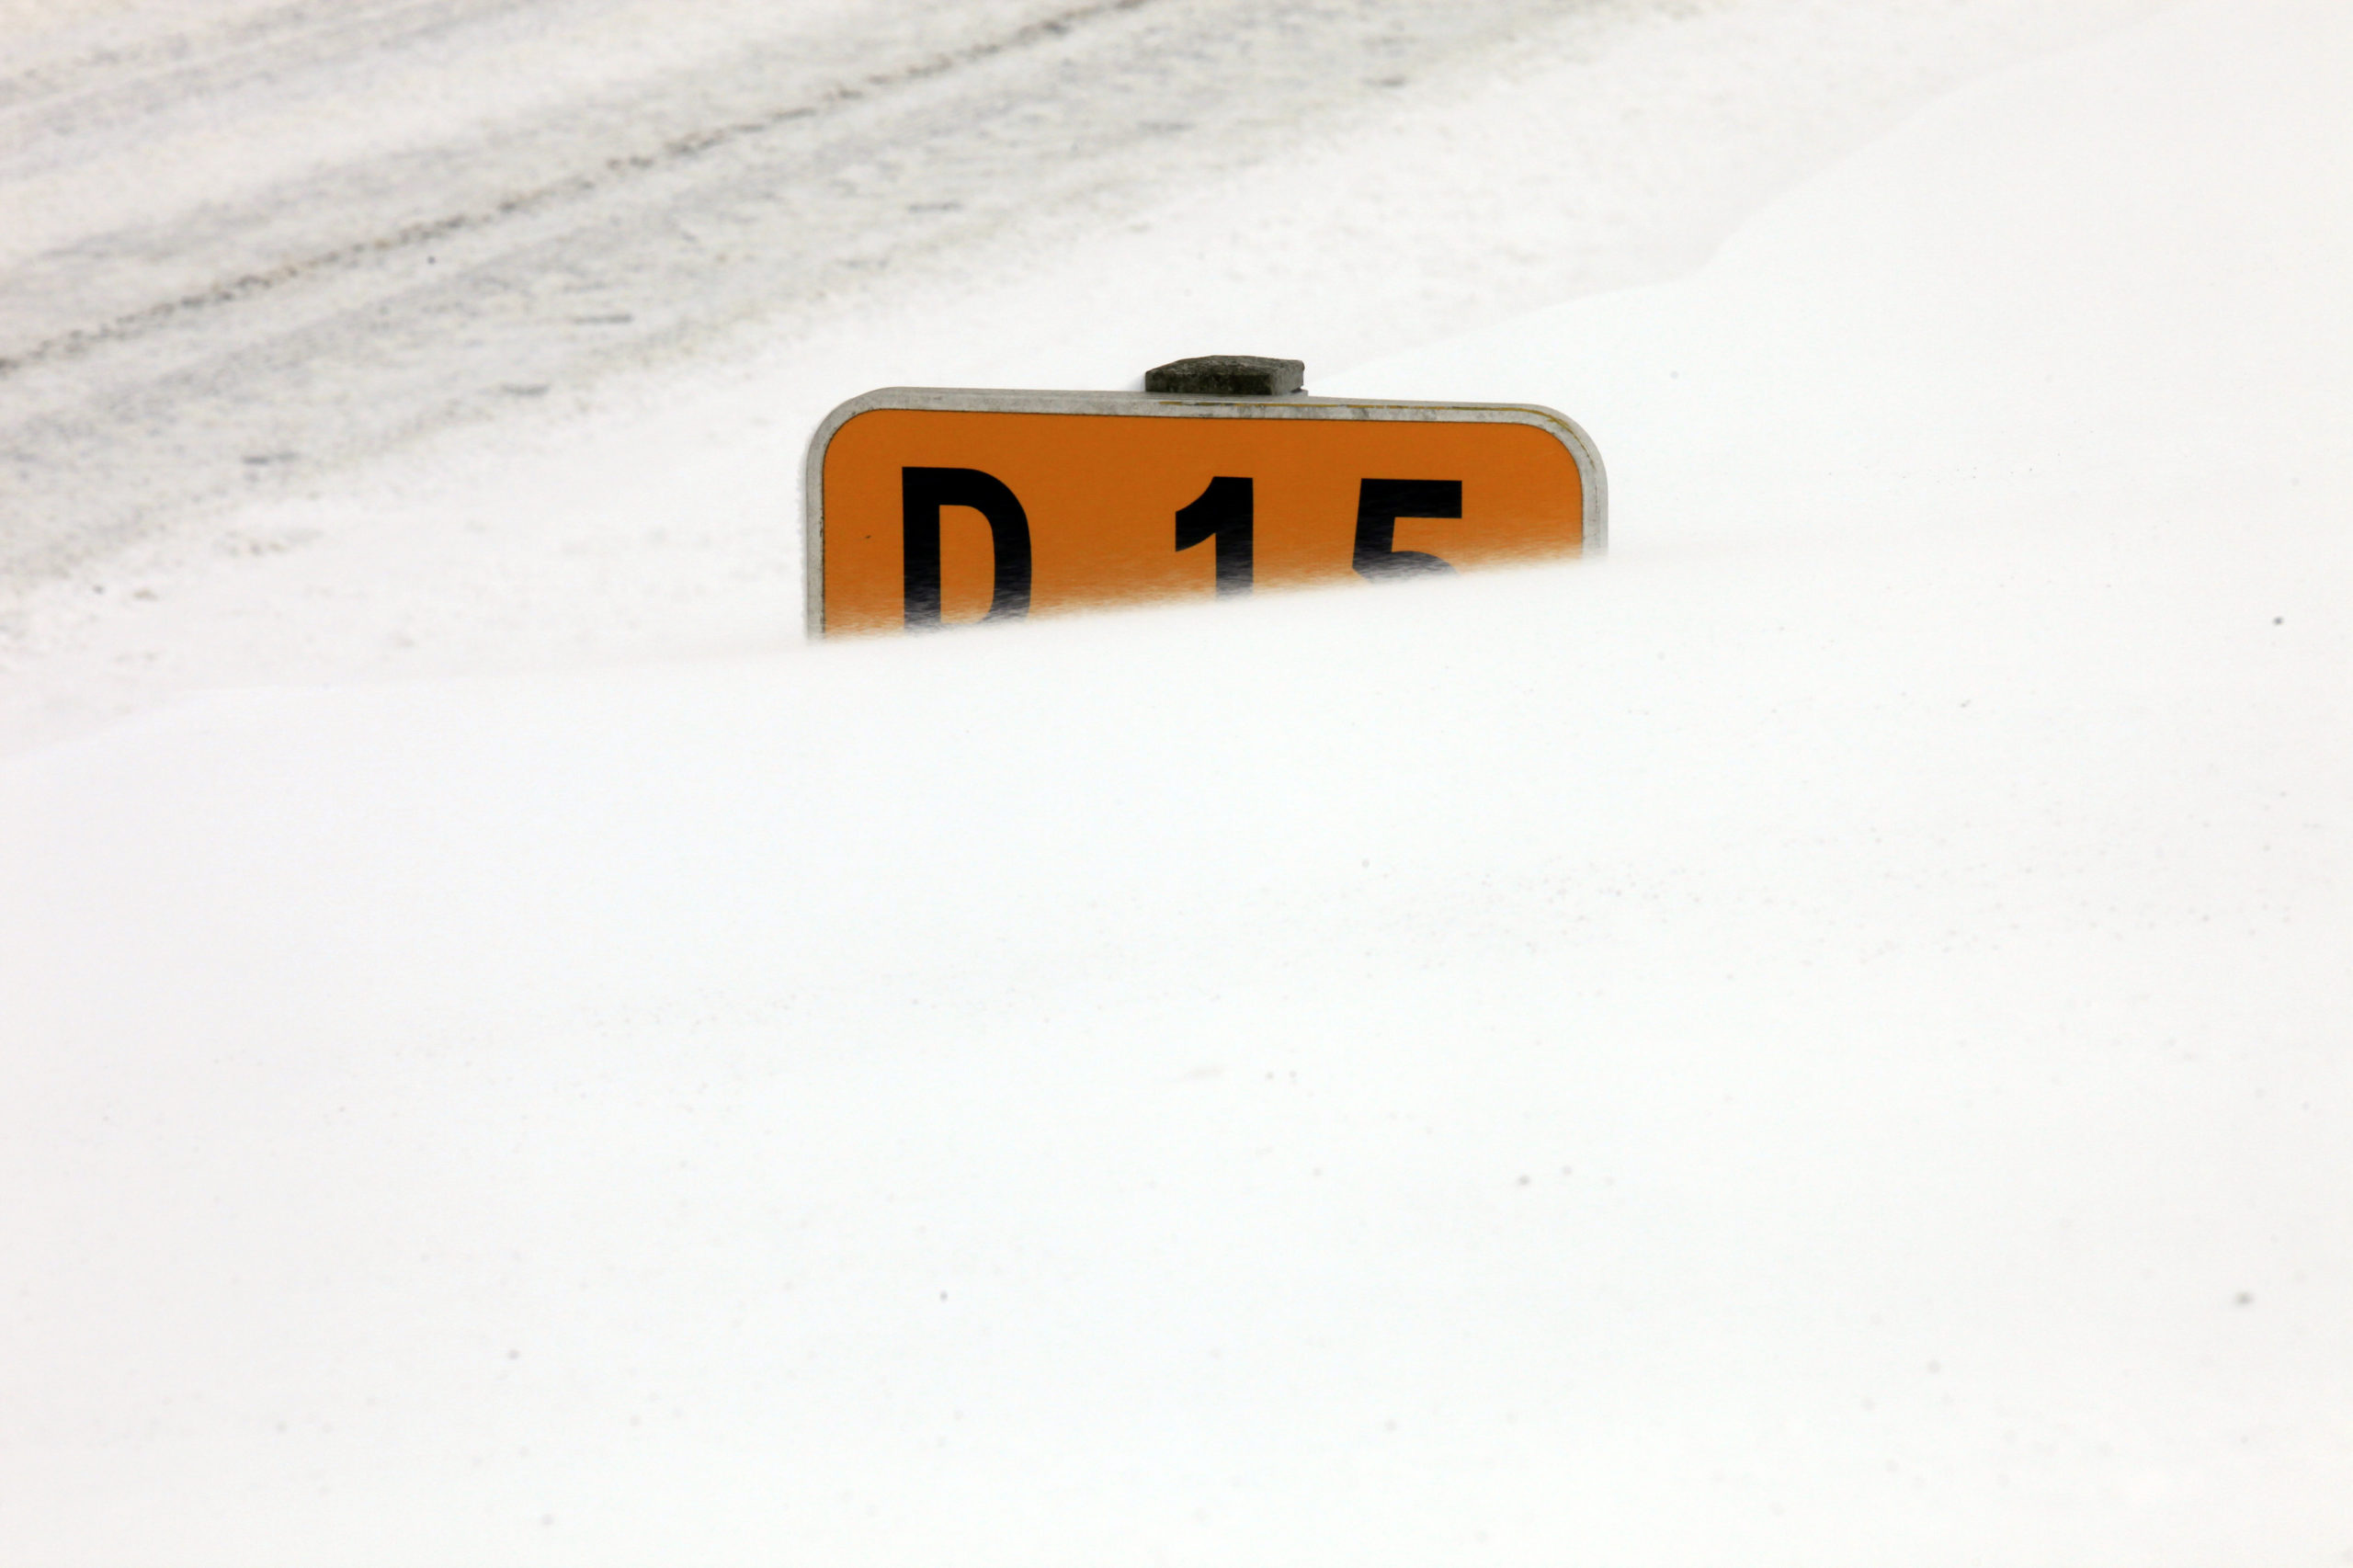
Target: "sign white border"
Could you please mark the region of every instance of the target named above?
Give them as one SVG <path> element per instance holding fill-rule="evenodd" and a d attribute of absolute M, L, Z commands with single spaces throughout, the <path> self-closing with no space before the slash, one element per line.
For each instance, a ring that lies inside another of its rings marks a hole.
<path fill-rule="evenodd" d="M 1105 392 L 1074 392 L 892 387 L 868 392 L 835 407 L 819 426 L 810 441 L 804 473 L 805 626 L 809 638 L 823 637 L 824 463 L 831 439 L 850 418 L 877 410 L 1241 418 L 1287 418 L 1440 423 L 1508 423 L 1530 426 L 1551 434 L 1570 451 L 1584 487 L 1583 555 L 1607 553 L 1607 476 L 1597 449 L 1581 427 L 1557 411 L 1537 404 L 1438 403 L 1296 395 L 1277 397 Z"/>

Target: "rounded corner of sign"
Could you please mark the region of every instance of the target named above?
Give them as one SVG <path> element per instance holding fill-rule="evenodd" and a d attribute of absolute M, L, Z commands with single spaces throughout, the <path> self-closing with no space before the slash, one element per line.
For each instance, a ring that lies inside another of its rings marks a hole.
<path fill-rule="evenodd" d="M 1524 422 L 1546 430 L 1584 458 L 1598 458 L 1591 437 L 1576 421 L 1556 409 L 1542 404 L 1522 403 L 1511 405 L 1515 411 L 1524 416 Z"/>
<path fill-rule="evenodd" d="M 858 394 L 835 406 L 819 422 L 809 441 L 803 470 L 803 562 L 804 576 L 803 638 L 812 643 L 824 639 L 824 461 L 832 441 L 847 424 L 867 412 L 893 405 L 898 389 L 882 388 Z"/>
<path fill-rule="evenodd" d="M 1598 449 L 1587 432 L 1574 419 L 1547 405 L 1529 403 L 1510 405 L 1520 421 L 1551 436 L 1567 449 L 1577 470 L 1584 491 L 1584 519 L 1578 554 L 1587 558 L 1598 558 L 1608 553 L 1608 477 Z"/>
<path fill-rule="evenodd" d="M 813 462 L 822 460 L 824 450 L 843 427 L 861 415 L 880 409 L 900 406 L 905 388 L 880 388 L 858 394 L 835 406 L 819 423 L 811 437 L 810 457 Z"/>

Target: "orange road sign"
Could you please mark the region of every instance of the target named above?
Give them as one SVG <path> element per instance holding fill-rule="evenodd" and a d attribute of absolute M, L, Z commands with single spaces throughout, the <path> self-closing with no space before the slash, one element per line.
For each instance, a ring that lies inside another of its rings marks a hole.
<path fill-rule="evenodd" d="M 818 428 L 808 457 L 808 612 L 811 635 L 892 632 L 1103 607 L 1336 582 L 1370 582 L 1599 552 L 1606 540 L 1606 486 L 1599 458 L 1580 428 L 1556 412 L 1530 405 L 1392 403 L 1335 398 L 882 389 L 842 404 Z"/>

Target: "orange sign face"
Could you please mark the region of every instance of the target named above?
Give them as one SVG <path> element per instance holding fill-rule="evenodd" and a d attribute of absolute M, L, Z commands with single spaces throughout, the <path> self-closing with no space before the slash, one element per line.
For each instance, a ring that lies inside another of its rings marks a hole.
<path fill-rule="evenodd" d="M 869 394 L 835 411 L 812 442 L 809 465 L 811 632 L 823 635 L 899 631 L 1118 605 L 1336 582 L 1364 583 L 1597 552 L 1604 538 L 1605 498 L 1599 462 L 1581 430 L 1552 411 L 1525 406 L 1385 403 L 1315 398 L 1233 398 L 1138 393 L 965 392 L 900 389 Z"/>

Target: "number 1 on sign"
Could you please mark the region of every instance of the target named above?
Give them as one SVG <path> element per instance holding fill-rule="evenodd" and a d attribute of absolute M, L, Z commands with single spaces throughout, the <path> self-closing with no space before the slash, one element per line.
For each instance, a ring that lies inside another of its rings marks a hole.
<path fill-rule="evenodd" d="M 1254 481 L 1247 477 L 1214 477 L 1199 497 L 1176 512 L 1175 545 L 1179 553 L 1213 538 L 1216 593 L 1221 596 L 1247 595 L 1252 591 L 1255 569 L 1254 540 Z"/>

